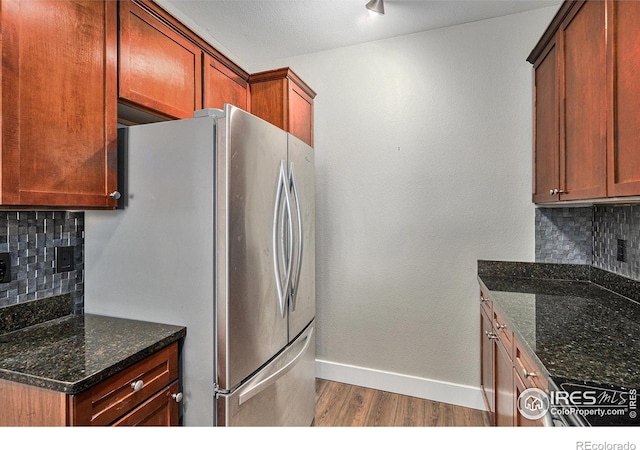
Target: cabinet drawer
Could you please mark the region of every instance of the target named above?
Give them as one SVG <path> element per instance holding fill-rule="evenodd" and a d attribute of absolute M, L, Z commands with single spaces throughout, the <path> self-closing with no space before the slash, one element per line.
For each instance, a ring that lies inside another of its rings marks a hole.
<path fill-rule="evenodd" d="M 176 342 L 130 367 L 125 369 L 94 387 L 74 397 L 72 401 L 74 425 L 109 425 L 139 405 L 178 378 L 178 350 Z M 137 382 L 139 390 L 136 391 L 133 387 Z"/>
<path fill-rule="evenodd" d="M 514 347 L 514 368 L 517 374 L 523 382 L 526 388 L 538 388 L 547 391 L 548 385 L 542 372 L 529 355 L 523 348 L 519 341 L 516 340 Z"/>
<path fill-rule="evenodd" d="M 492 302 L 484 291 L 480 290 L 480 295 L 481 307 L 486 314 L 490 317 L 492 317 Z"/>
<path fill-rule="evenodd" d="M 513 358 L 513 338 L 514 340 L 513 332 L 509 326 L 507 326 L 506 322 L 499 311 L 494 307 L 493 316 L 493 321 L 494 333 L 498 336 L 498 341 L 502 344 L 508 356 L 512 360 Z"/>
<path fill-rule="evenodd" d="M 132 411 L 115 422 L 112 426 L 177 426 L 179 420 L 178 407 L 179 403 L 175 400 L 173 396 L 178 394 L 178 382 L 176 381 L 159 392 L 143 403 Z"/>

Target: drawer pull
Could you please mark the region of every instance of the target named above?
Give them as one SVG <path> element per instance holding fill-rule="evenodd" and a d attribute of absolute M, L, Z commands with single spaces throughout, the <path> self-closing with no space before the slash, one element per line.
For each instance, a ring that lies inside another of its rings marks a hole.
<path fill-rule="evenodd" d="M 488 339 L 493 340 L 498 339 L 498 336 L 495 334 L 488 331 L 485 331 L 485 335 L 486 335 Z"/>
<path fill-rule="evenodd" d="M 138 380 L 132 383 L 131 382 L 131 387 L 134 392 L 138 392 L 143 389 L 144 385 L 144 383 L 142 380 Z"/>
<path fill-rule="evenodd" d="M 500 329 L 506 328 L 506 325 L 501 324 L 496 322 L 495 327 L 498 330 L 502 330 Z"/>
<path fill-rule="evenodd" d="M 183 394 L 180 392 L 176 394 L 172 394 L 172 398 L 174 399 L 176 403 L 180 403 L 181 402 L 183 398 Z"/>
<path fill-rule="evenodd" d="M 537 376 L 538 375 L 534 372 L 527 372 L 526 368 L 525 370 L 524 368 L 522 371 L 522 374 L 524 378 L 528 378 L 530 377 L 532 378 Z"/>

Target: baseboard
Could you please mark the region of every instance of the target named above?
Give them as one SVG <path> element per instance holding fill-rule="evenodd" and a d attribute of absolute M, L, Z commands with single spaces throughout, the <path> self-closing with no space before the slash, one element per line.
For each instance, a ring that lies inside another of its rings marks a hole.
<path fill-rule="evenodd" d="M 326 361 L 316 359 L 316 377 L 328 380 L 350 384 L 441 402 L 448 403 L 480 410 L 486 410 L 480 387 L 462 385 L 412 376 Z"/>

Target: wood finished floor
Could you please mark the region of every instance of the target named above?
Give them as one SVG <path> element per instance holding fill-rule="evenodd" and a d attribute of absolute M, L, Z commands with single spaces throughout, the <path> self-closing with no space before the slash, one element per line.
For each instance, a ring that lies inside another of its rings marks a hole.
<path fill-rule="evenodd" d="M 449 404 L 412 397 L 346 384 L 316 378 L 316 412 L 315 427 L 355 427 L 359 426 L 400 427 L 453 426 L 489 426 L 489 419 L 486 412 Z"/>

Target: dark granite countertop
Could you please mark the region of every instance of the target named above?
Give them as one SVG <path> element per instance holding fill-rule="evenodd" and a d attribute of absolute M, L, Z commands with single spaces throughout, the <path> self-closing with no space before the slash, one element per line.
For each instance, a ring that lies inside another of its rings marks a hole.
<path fill-rule="evenodd" d="M 185 336 L 186 331 L 185 327 L 86 314 L 84 315 L 69 315 L 0 335 L 0 378 L 23 383 L 70 394 L 76 394 L 91 387 L 128 366 L 148 356 Z"/>
<path fill-rule="evenodd" d="M 568 380 L 631 388 L 640 388 L 640 302 L 612 291 L 616 284 L 623 286 L 625 293 L 633 293 L 636 287 L 631 279 L 618 280 L 608 275 L 604 278 L 600 270 L 568 265 L 537 265 L 530 263 L 484 263 L 479 261 L 478 277 L 488 296 L 502 312 L 519 339 L 544 368 L 555 382 Z M 595 282 L 606 278 L 609 282 L 606 288 Z"/>

